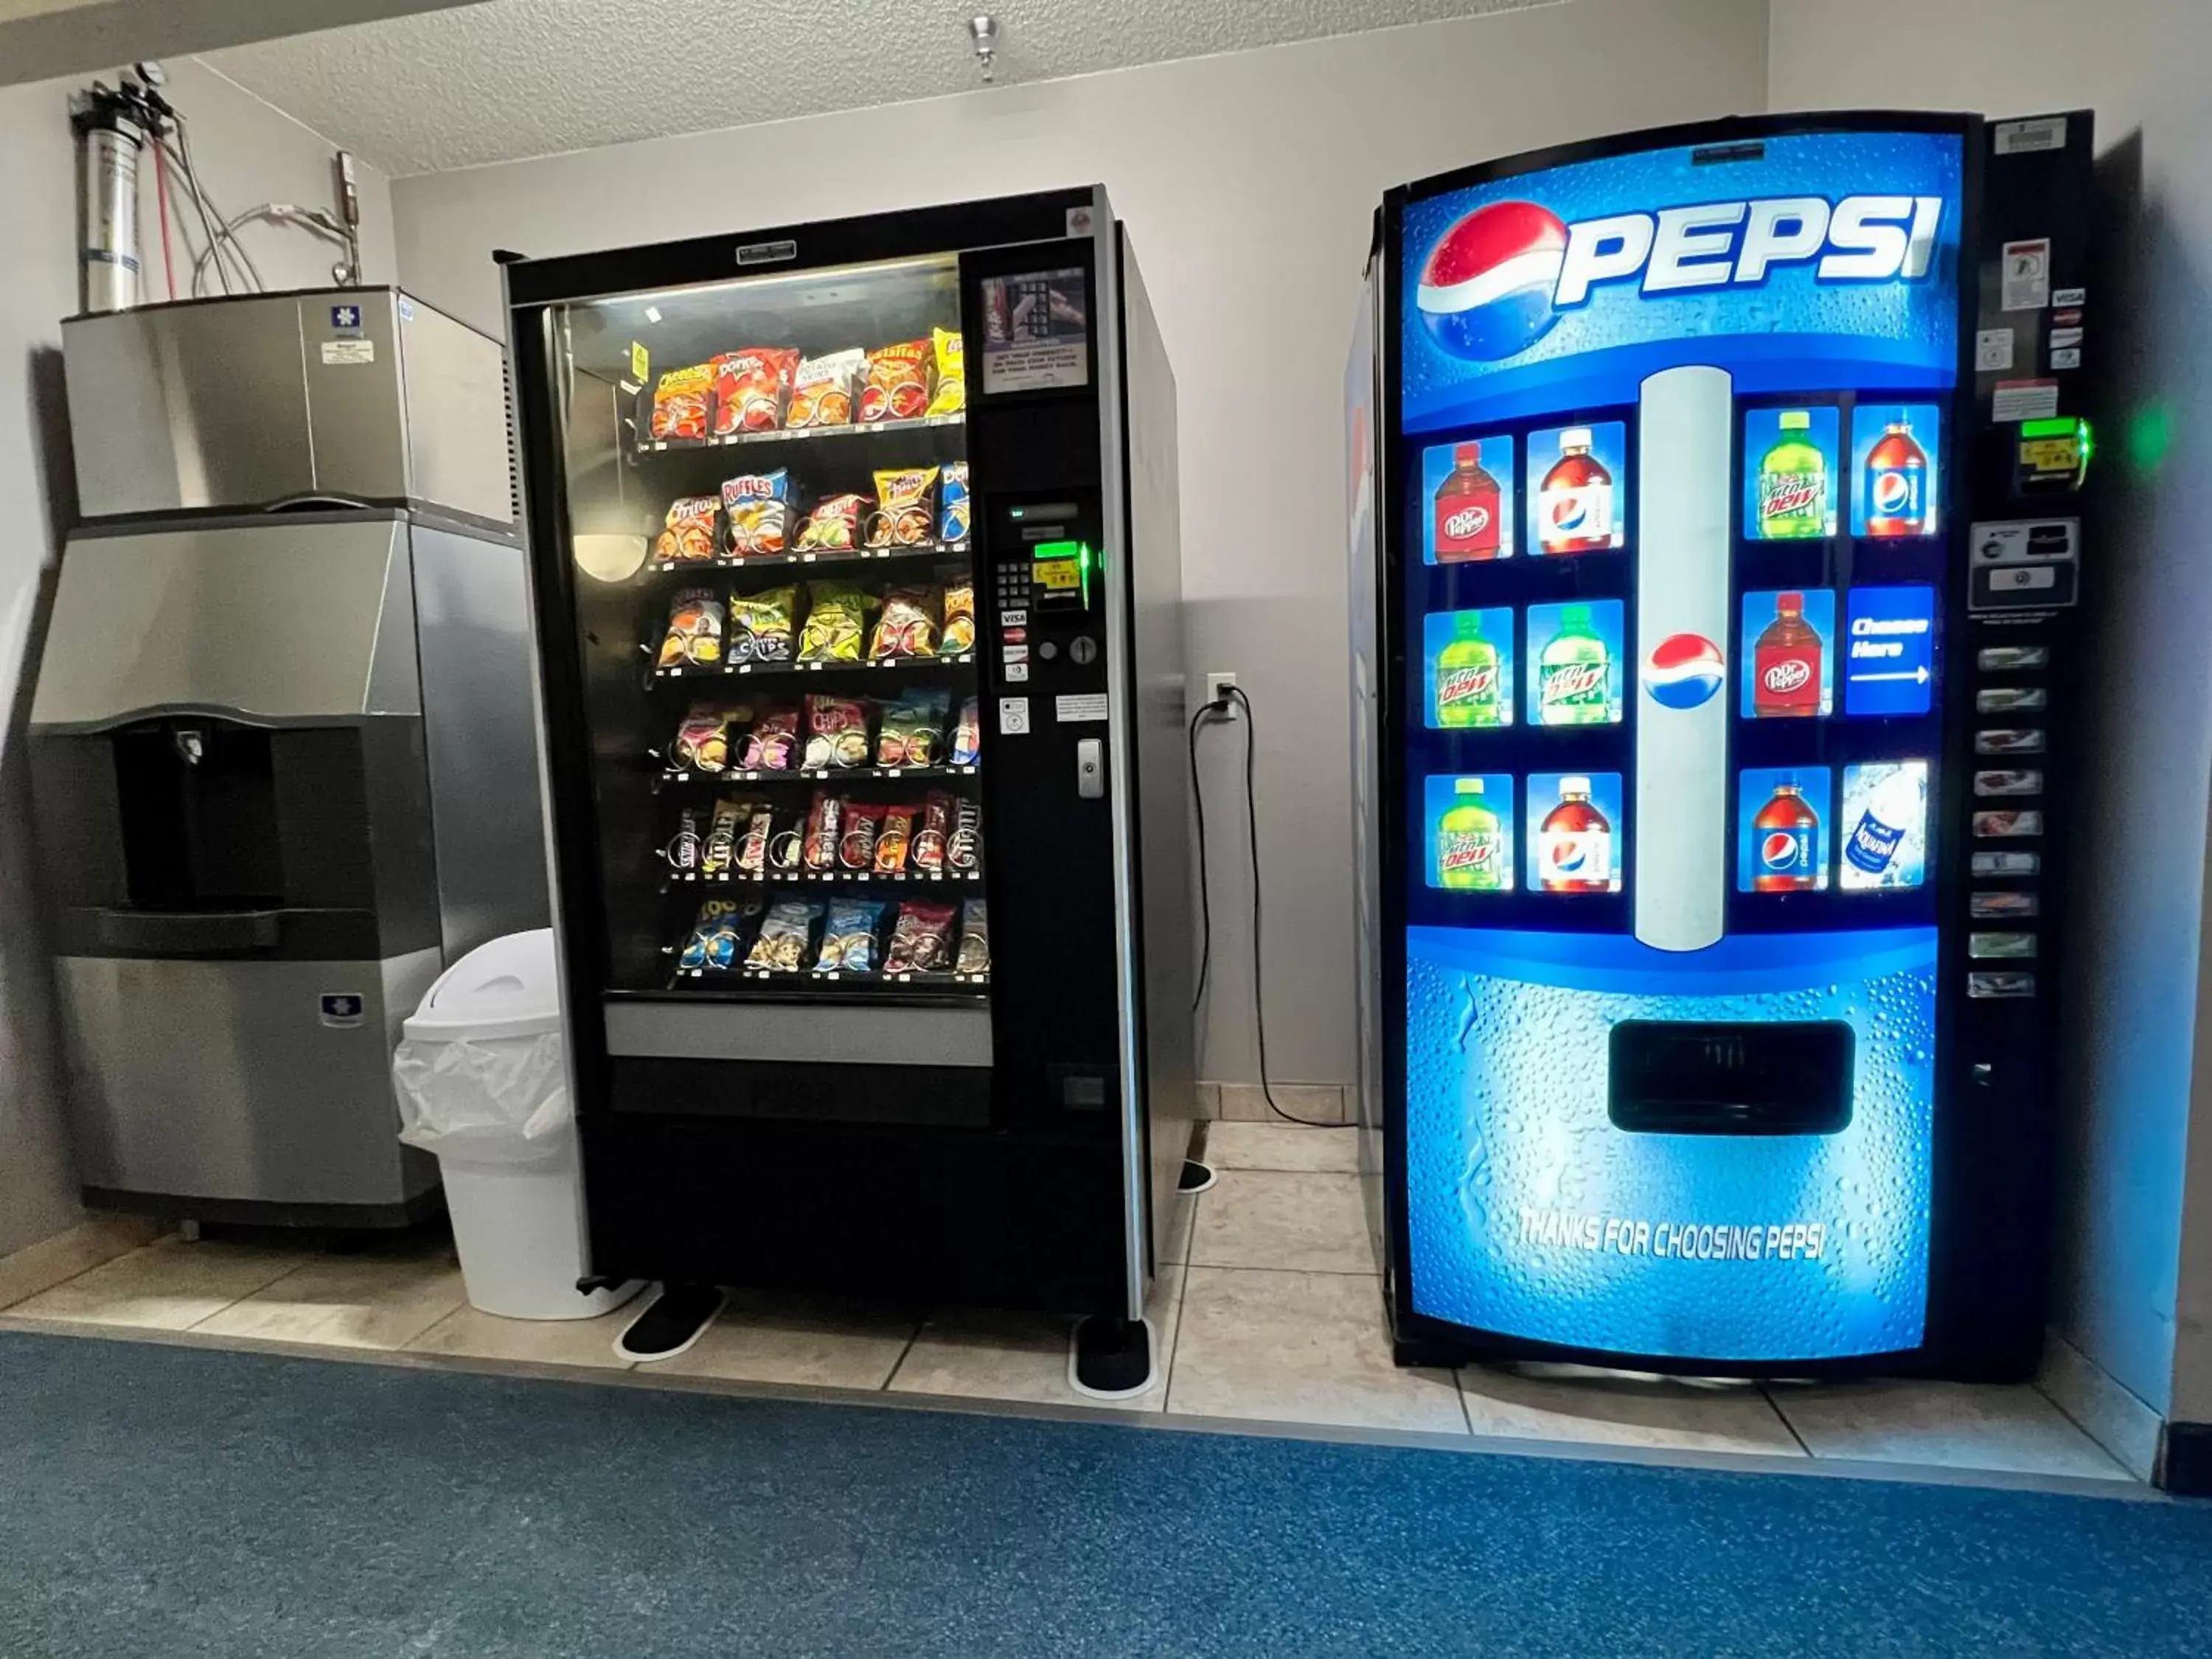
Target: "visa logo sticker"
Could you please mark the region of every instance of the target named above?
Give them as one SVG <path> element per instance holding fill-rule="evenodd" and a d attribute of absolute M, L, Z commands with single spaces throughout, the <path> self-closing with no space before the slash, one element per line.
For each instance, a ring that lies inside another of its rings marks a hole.
<path fill-rule="evenodd" d="M 1946 202 L 1942 196 L 1855 194 L 1834 202 L 1808 195 L 1719 202 L 1599 216 L 1569 224 L 1537 204 L 1520 200 L 1490 203 L 1455 222 L 1432 246 L 1419 279 L 1415 303 L 1433 339 L 1455 357 L 1493 362 L 1526 350 L 1602 286 L 1637 283 L 1644 298 L 1760 286 L 1779 268 L 1809 265 L 1820 283 L 1914 283 L 1928 276 L 1934 263 Z"/>

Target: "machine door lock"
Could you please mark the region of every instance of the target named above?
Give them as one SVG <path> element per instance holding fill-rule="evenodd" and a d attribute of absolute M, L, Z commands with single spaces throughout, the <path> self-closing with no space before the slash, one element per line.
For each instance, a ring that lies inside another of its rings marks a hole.
<path fill-rule="evenodd" d="M 1083 799 L 1102 799 L 1104 793 L 1104 761 L 1103 740 L 1096 737 L 1079 739 L 1076 748 L 1077 776 L 1079 796 Z"/>
<path fill-rule="evenodd" d="M 205 742 L 204 733 L 197 728 L 179 728 L 173 732 L 172 743 L 176 754 L 187 766 L 198 766 L 204 757 Z"/>

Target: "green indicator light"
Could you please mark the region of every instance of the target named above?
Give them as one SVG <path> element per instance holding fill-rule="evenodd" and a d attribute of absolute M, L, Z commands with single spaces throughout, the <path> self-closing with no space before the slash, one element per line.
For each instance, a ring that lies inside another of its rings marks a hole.
<path fill-rule="evenodd" d="M 1081 544 L 1073 540 L 1059 540 L 1036 544 L 1033 548 L 1033 556 L 1038 560 L 1064 559 L 1077 558 L 1084 550 Z"/>
<path fill-rule="evenodd" d="M 2073 436 L 2080 430 L 2084 429 L 2085 424 L 2069 417 L 2033 419 L 2021 424 L 2021 435 L 2029 438 Z"/>
<path fill-rule="evenodd" d="M 2076 441 L 2080 455 L 2080 474 L 2085 477 L 2095 448 L 2094 438 L 2091 424 L 2086 418 L 2076 422 Z"/>

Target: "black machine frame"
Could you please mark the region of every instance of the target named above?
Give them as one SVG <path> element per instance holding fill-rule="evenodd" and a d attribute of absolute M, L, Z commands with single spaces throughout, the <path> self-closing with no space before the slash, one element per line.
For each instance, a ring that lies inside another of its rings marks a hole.
<path fill-rule="evenodd" d="M 1167 664 L 1181 681 L 1179 548 L 1151 503 L 1173 495 L 1173 386 L 1124 232 L 1099 188 L 1084 187 L 538 260 L 503 254 L 538 637 L 562 985 L 589 1209 L 590 1279 L 645 1278 L 817 1290 L 1139 1318 L 1176 1200 L 1169 1161 L 1180 1162 L 1191 1109 L 1187 870 L 1152 828 L 1186 810 L 1179 748 L 1150 705 Z M 988 838 L 980 886 L 991 904 L 993 969 L 988 1000 L 964 988 L 885 984 L 658 992 L 612 988 L 598 805 L 604 758 L 592 754 L 551 319 L 570 304 L 939 256 L 957 258 L 961 326 L 978 339 L 985 277 L 1058 264 L 1083 270 L 1094 307 L 1085 388 L 987 392 L 971 371 L 964 421 L 971 472 L 981 758 L 976 779 Z M 988 1009 L 988 1063 L 911 1063 L 896 1054 L 830 1058 L 831 1035 L 798 1060 L 611 1052 L 603 1007 L 621 1002 L 708 1020 L 734 1000 L 830 1033 L 872 1018 Z M 1101 594 L 1082 616 L 1030 623 L 1027 637 L 1089 635 L 1009 676 L 998 571 L 1012 567 L 1009 506 L 1046 499 L 1073 507 L 1059 517 L 1101 550 Z M 993 711 L 1005 695 L 1046 709 L 1086 697 L 1095 713 L 1041 713 L 1026 735 L 1003 736 Z M 1103 742 L 1108 787 L 1098 799 L 1076 793 L 1079 741 Z M 1144 420 L 1166 426 L 1166 478 L 1131 434 Z"/>

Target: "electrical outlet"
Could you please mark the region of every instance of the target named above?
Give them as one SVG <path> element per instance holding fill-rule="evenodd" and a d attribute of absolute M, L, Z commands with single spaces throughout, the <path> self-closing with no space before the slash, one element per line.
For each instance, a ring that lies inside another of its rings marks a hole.
<path fill-rule="evenodd" d="M 1206 675 L 1206 701 L 1209 704 L 1222 704 L 1230 689 L 1237 685 L 1237 674 L 1228 672 L 1211 672 Z M 1219 718 L 1236 719 L 1238 708 L 1233 700 L 1229 700 Z"/>

